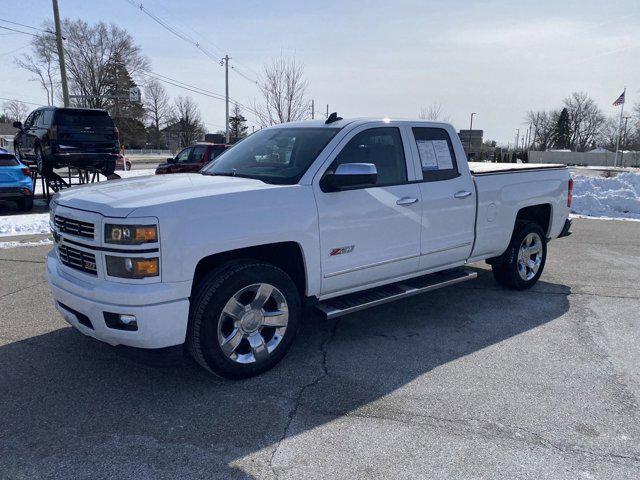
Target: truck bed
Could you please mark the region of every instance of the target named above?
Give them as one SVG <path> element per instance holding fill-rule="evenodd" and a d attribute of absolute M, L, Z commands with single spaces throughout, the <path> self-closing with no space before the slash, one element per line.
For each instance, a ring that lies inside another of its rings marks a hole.
<path fill-rule="evenodd" d="M 542 164 L 520 163 L 502 163 L 480 162 L 469 162 L 468 164 L 472 174 L 477 176 L 484 175 L 507 173 L 516 172 L 555 169 L 565 169 L 567 166 L 556 164 Z"/>

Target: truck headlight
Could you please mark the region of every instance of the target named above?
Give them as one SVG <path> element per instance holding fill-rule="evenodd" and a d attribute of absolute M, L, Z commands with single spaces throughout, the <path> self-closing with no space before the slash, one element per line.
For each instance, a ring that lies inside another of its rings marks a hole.
<path fill-rule="evenodd" d="M 154 243 L 158 241 L 157 236 L 157 227 L 154 225 L 125 225 L 105 224 L 105 242 L 113 244 L 138 245 L 146 243 Z"/>
<path fill-rule="evenodd" d="M 138 279 L 157 276 L 159 275 L 159 258 L 132 258 L 106 255 L 106 259 L 107 273 L 109 276 L 116 277 L 134 279 Z"/>

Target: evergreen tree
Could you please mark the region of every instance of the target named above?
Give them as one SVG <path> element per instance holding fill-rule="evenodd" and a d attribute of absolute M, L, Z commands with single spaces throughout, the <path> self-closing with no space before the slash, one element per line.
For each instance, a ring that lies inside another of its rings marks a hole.
<path fill-rule="evenodd" d="M 116 55 L 113 60 L 109 62 L 105 68 L 107 95 L 104 106 L 109 112 L 120 133 L 120 143 L 128 147 L 143 147 L 147 137 L 147 132 L 143 122 L 146 113 L 142 102 L 132 102 L 129 97 L 129 92 L 131 88 L 136 86 L 124 62 Z"/>
<path fill-rule="evenodd" d="M 238 104 L 235 104 L 233 110 L 232 114 L 229 118 L 229 131 L 230 143 L 235 143 L 243 138 L 247 136 L 248 128 L 246 124 L 247 120 L 242 114 L 242 111 Z"/>
<path fill-rule="evenodd" d="M 558 118 L 554 131 L 554 147 L 557 149 L 569 149 L 571 146 L 571 124 L 568 110 L 565 106 L 562 110 Z"/>

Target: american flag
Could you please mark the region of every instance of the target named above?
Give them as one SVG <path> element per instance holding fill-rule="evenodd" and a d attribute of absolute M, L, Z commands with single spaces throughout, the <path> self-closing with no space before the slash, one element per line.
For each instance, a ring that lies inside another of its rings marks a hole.
<path fill-rule="evenodd" d="M 617 106 L 621 105 L 625 103 L 625 92 L 624 92 L 617 98 L 618 99 L 614 101 L 613 106 Z"/>

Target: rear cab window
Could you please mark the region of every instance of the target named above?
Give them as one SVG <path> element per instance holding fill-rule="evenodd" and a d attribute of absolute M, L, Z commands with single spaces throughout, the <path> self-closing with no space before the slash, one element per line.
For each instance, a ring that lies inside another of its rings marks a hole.
<path fill-rule="evenodd" d="M 82 128 L 88 127 L 99 128 L 114 128 L 114 124 L 111 118 L 106 111 L 94 110 L 59 109 L 55 112 L 54 119 L 54 123 L 59 126 Z"/>
<path fill-rule="evenodd" d="M 417 148 L 421 167 L 423 181 L 437 181 L 453 179 L 460 175 L 454 150 L 449 134 L 445 129 L 434 127 L 413 127 L 412 131 Z"/>
<path fill-rule="evenodd" d="M 193 147 L 193 148 L 190 162 L 194 163 L 198 163 L 202 162 L 207 148 L 205 145 L 200 145 Z"/>

